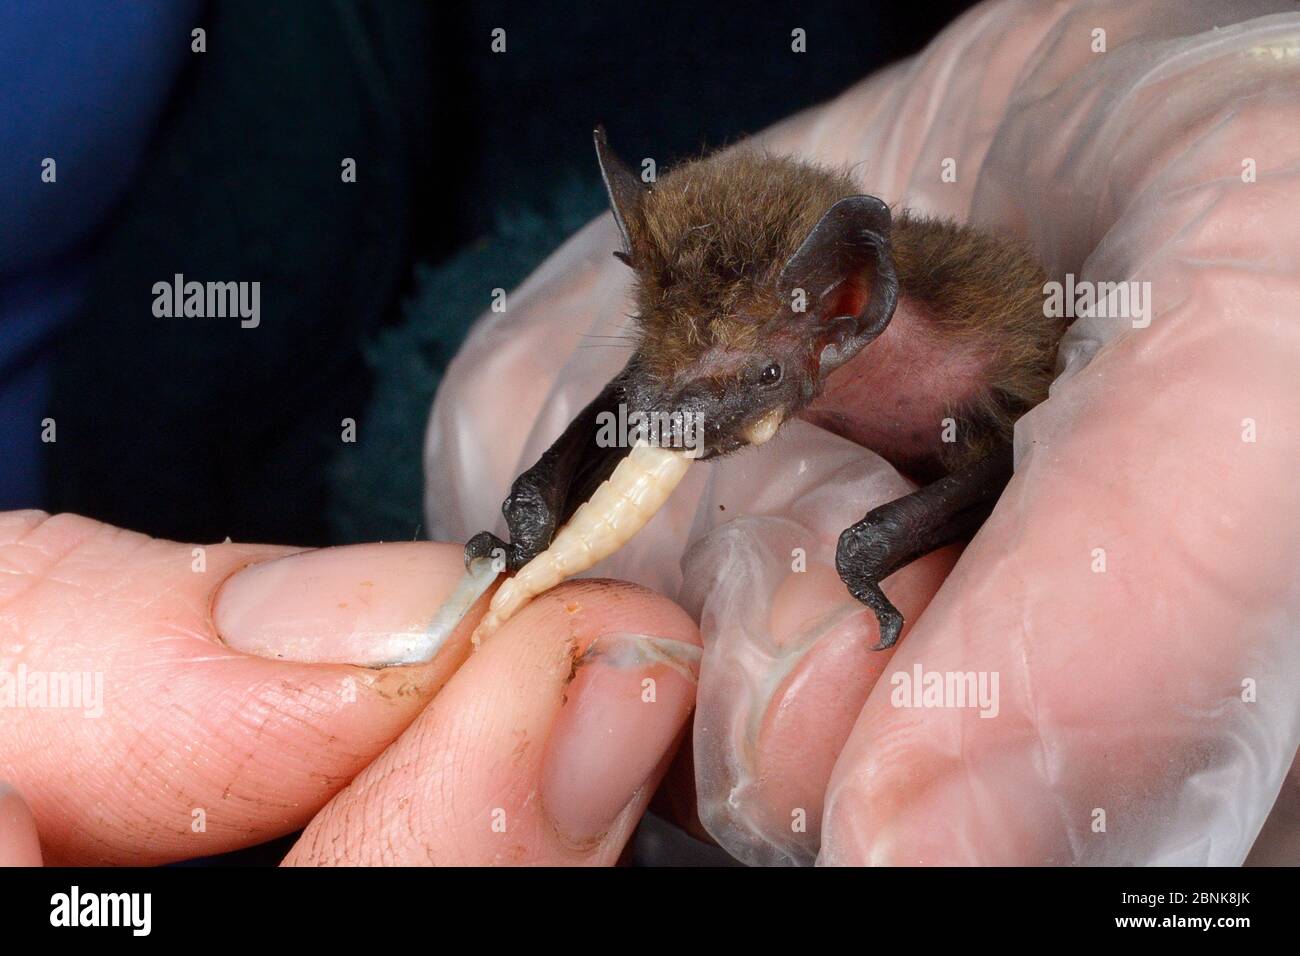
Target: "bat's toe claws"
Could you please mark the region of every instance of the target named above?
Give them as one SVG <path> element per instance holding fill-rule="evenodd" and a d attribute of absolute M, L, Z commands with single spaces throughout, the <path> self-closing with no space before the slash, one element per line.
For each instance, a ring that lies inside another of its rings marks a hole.
<path fill-rule="evenodd" d="M 874 612 L 879 626 L 880 638 L 872 650 L 883 650 L 892 647 L 897 643 L 905 622 L 903 616 L 883 592 L 876 580 L 855 578 L 846 582 L 850 591 L 857 600 L 866 605 Z"/>
<path fill-rule="evenodd" d="M 879 651 L 895 646 L 904 624 L 904 618 L 890 602 L 885 598 L 886 608 L 875 607 L 874 610 L 879 624 L 880 632 L 880 641 L 871 649 Z"/>
<path fill-rule="evenodd" d="M 855 598 L 873 610 L 879 623 L 880 640 L 872 649 L 881 650 L 894 646 L 898 640 L 904 625 L 904 618 L 880 588 L 879 581 L 889 573 L 891 529 L 881 518 L 888 514 L 879 509 L 861 522 L 849 528 L 841 535 L 837 549 L 836 566 L 841 579 Z"/>
<path fill-rule="evenodd" d="M 511 565 L 512 547 L 492 533 L 487 531 L 482 531 L 475 535 L 466 543 L 464 551 L 464 560 L 467 570 L 473 561 L 484 558 L 491 559 L 497 571 L 504 570 Z"/>

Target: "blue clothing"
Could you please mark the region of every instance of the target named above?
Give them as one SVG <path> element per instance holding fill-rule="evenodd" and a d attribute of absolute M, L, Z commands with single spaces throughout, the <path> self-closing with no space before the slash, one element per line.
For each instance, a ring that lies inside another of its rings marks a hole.
<path fill-rule="evenodd" d="M 41 421 L 48 393 L 49 365 L 58 326 L 81 308 L 92 240 L 125 195 L 180 72 L 191 53 L 191 32 L 198 24 L 203 0 L 6 0 L 0 7 L 0 509 L 40 506 L 44 500 L 41 472 Z M 47 157 L 55 160 L 56 182 L 42 182 L 42 163 Z"/>

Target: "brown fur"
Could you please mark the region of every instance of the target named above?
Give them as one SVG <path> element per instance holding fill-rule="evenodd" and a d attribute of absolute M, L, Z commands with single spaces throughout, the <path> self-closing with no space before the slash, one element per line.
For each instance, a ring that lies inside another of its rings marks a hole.
<path fill-rule="evenodd" d="M 862 193 L 848 174 L 742 147 L 679 166 L 664 176 L 645 197 L 629 227 L 637 278 L 635 291 L 640 337 L 654 347 L 641 349 L 650 373 L 666 380 L 704 350 L 718 347 L 753 352 L 772 330 L 768 323 L 782 312 L 775 281 L 781 269 L 826 210 L 839 199 Z M 1042 288 L 1046 275 L 1023 243 L 945 221 L 895 212 L 891 240 L 902 296 L 920 307 L 934 333 L 960 351 L 984 354 L 986 387 L 974 403 L 952 411 L 959 421 L 960 446 L 935 449 L 945 466 L 952 467 L 987 449 L 994 440 L 1008 438 L 1016 418 L 1045 398 L 1063 325 L 1044 317 Z"/>
<path fill-rule="evenodd" d="M 841 198 L 860 192 L 848 178 L 750 149 L 739 149 L 680 166 L 662 178 L 642 202 L 640 221 L 632 225 L 633 258 L 637 265 L 636 299 L 642 336 L 656 345 L 646 357 L 661 364 L 665 376 L 701 349 L 722 345 L 741 350 L 755 349 L 765 318 L 778 313 L 776 279 L 780 269 L 829 206 Z"/>

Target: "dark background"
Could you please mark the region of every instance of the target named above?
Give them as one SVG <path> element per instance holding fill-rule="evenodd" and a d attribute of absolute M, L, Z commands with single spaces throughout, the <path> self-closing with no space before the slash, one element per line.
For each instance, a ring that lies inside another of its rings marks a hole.
<path fill-rule="evenodd" d="M 42 446 L 44 499 L 19 503 L 77 512 L 151 534 L 182 540 L 242 540 L 314 545 L 370 537 L 411 537 L 419 533 L 419 467 L 424 417 L 440 371 L 493 287 L 515 285 L 565 236 L 604 206 L 589 138 L 593 124 L 603 122 L 624 155 L 656 157 L 660 166 L 754 131 L 841 91 L 877 68 L 919 48 L 969 3 L 826 2 L 712 6 L 679 0 L 640 4 L 551 4 L 227 0 L 200 5 L 208 52 L 189 53 L 189 29 L 177 35 L 186 57 L 127 191 L 93 236 L 87 285 L 78 312 L 52 341 L 47 414 L 58 422 L 58 442 Z M 261 326 L 242 330 L 237 319 L 155 318 L 151 287 L 177 273 L 192 281 L 261 281 Z M 356 418 L 361 441 L 342 444 L 340 420 Z M 357 159 L 357 183 L 340 182 L 341 158 Z M 790 52 L 793 28 L 807 30 L 808 53 Z M 489 51 L 494 27 L 507 30 L 507 53 Z"/>

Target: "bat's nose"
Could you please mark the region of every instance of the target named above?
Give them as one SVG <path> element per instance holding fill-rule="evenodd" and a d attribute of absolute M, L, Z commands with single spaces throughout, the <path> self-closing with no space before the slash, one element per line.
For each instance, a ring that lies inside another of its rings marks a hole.
<path fill-rule="evenodd" d="M 664 403 L 665 410 L 683 437 L 683 442 L 689 447 L 714 447 L 725 428 L 724 421 L 729 418 L 725 410 L 726 393 L 723 384 L 707 379 L 691 380 L 671 394 Z"/>
<path fill-rule="evenodd" d="M 721 403 L 725 393 L 723 384 L 706 379 L 694 381 L 679 389 L 670 402 L 670 408 L 674 411 L 699 415 L 706 415 L 717 409 Z"/>

